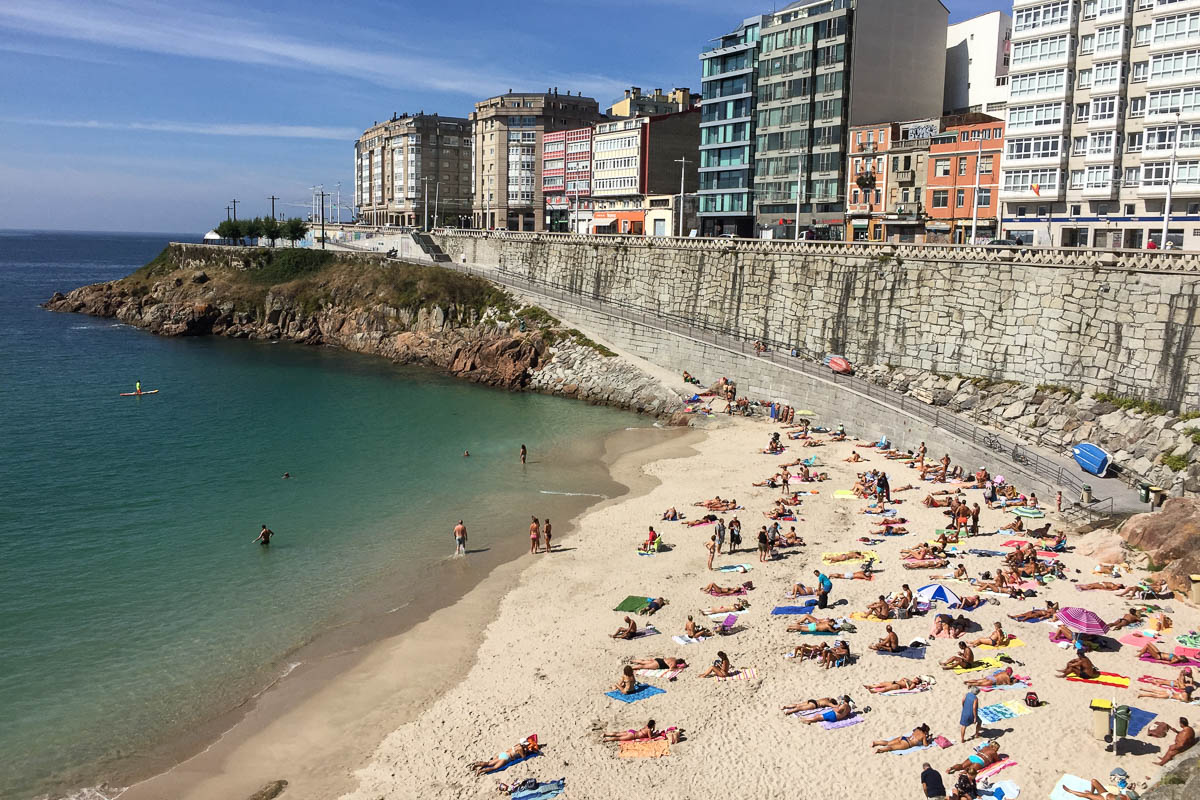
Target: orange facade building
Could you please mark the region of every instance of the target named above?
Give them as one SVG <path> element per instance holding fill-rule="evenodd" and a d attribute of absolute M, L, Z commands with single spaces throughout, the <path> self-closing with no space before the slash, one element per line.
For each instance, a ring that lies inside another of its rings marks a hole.
<path fill-rule="evenodd" d="M 932 141 L 927 162 L 924 208 L 927 217 L 925 241 L 960 243 L 983 242 L 1000 236 L 997 216 L 1000 170 L 1004 138 L 1004 122 L 998 119 L 974 120 L 970 124 L 950 125 Z"/>

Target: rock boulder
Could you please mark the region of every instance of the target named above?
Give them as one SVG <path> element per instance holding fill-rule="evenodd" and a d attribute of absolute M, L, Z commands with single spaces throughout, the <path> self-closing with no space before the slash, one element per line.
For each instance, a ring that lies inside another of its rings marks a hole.
<path fill-rule="evenodd" d="M 1169 498 L 1159 511 L 1132 516 L 1120 529 L 1120 534 L 1130 545 L 1146 552 L 1154 565 L 1163 566 L 1163 574 L 1172 590 L 1186 593 L 1190 588 L 1189 575 L 1200 573 L 1200 499 L 1191 497 Z"/>

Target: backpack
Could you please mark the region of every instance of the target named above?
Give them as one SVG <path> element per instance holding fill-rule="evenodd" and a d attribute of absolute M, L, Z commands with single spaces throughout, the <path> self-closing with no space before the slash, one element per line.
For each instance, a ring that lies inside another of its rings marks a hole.
<path fill-rule="evenodd" d="M 729 538 L 732 545 L 737 546 L 741 545 L 742 539 L 739 529 L 731 529 L 729 534 Z"/>
<path fill-rule="evenodd" d="M 1032 708 L 1036 708 L 1040 706 L 1041 702 L 1036 692 L 1031 691 L 1026 693 L 1024 701 L 1027 706 Z"/>

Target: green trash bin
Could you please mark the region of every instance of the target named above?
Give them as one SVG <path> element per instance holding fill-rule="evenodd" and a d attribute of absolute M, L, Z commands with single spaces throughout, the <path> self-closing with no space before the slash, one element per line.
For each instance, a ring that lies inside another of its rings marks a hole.
<path fill-rule="evenodd" d="M 1127 705 L 1121 705 L 1116 707 L 1113 713 L 1114 719 L 1115 736 L 1121 738 L 1127 736 L 1131 713 L 1131 707 Z"/>
<path fill-rule="evenodd" d="M 1150 503 L 1150 484 L 1142 482 L 1138 484 L 1138 492 L 1140 501 L 1144 503 Z"/>

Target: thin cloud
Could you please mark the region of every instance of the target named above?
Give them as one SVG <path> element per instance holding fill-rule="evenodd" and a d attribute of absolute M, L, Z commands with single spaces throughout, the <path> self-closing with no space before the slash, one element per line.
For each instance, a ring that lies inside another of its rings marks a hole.
<path fill-rule="evenodd" d="M 240 123 L 201 123 L 174 121 L 118 122 L 91 120 L 60 120 L 17 118 L 5 118 L 4 122 L 12 124 L 95 130 L 138 131 L 160 133 L 173 133 L 214 136 L 312 139 L 352 141 L 362 133 L 355 128 L 300 125 Z"/>
<path fill-rule="evenodd" d="M 474 96 L 520 86 L 561 86 L 593 92 L 611 93 L 622 81 L 587 73 L 549 74 L 499 73 L 492 64 L 465 64 L 462 56 L 465 48 L 454 48 L 455 58 L 449 60 L 419 53 L 419 43 L 396 42 L 387 51 L 343 47 L 283 34 L 272 27 L 247 19 L 244 12 L 226 15 L 204 11 L 173 9 L 164 4 L 126 3 L 73 3 L 60 0 L 7 0 L 0 5 L 0 27 L 32 35 L 59 38 L 163 55 L 188 57 L 337 74 L 391 88 L 424 88 Z"/>

